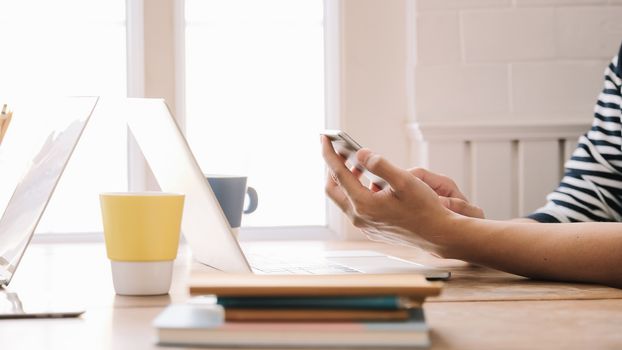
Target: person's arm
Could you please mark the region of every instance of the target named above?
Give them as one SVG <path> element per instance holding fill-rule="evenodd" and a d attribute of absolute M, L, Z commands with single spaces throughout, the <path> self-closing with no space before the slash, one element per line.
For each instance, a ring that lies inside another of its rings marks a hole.
<path fill-rule="evenodd" d="M 447 257 L 459 259 L 486 266 L 527 277 L 541 279 L 599 283 L 622 288 L 622 224 L 618 223 L 533 224 L 504 221 L 480 220 L 462 217 L 455 219 L 457 223 L 449 224 L 449 228 L 458 228 L 459 234 L 448 229 L 447 235 L 454 235 L 453 239 L 447 241 L 442 254 Z"/>
<path fill-rule="evenodd" d="M 408 171 L 397 167 L 378 155 L 373 154 L 368 150 L 362 150 L 357 153 L 359 163 L 375 174 L 385 179 L 390 184 L 385 189 L 375 192 L 363 186 L 358 179 L 345 165 L 343 159 L 336 154 L 329 139 L 322 137 L 323 155 L 332 175 L 326 186 L 327 194 L 349 217 L 355 225 L 373 236 L 380 234 L 414 244 L 443 257 L 460 259 L 528 277 L 567 281 L 594 282 L 622 288 L 622 224 L 608 223 L 564 224 L 536 224 L 478 219 L 457 214 L 442 205 L 438 195 L 432 188 Z"/>

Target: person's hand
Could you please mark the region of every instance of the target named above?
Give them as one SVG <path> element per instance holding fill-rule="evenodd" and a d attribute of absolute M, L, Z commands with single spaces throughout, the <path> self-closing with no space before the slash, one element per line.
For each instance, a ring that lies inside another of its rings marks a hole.
<path fill-rule="evenodd" d="M 322 136 L 322 151 L 331 175 L 326 184 L 326 193 L 350 219 L 354 225 L 362 229 L 370 238 L 411 243 L 443 256 L 443 249 L 453 237 L 446 237 L 444 226 L 452 224 L 451 218 L 457 215 L 442 205 L 438 195 L 430 186 L 408 171 L 397 167 L 382 157 L 364 149 L 357 151 L 357 160 L 361 166 L 386 180 L 389 186 L 381 190 L 373 190 L 366 187 L 359 181 L 360 174 L 358 170 L 351 171 L 346 167 L 344 159 L 335 152 L 329 139 Z"/>
<path fill-rule="evenodd" d="M 409 170 L 410 173 L 414 175 L 433 189 L 438 195 L 442 205 L 456 213 L 466 216 L 484 219 L 484 213 L 481 208 L 469 202 L 468 200 L 460 190 L 455 182 L 449 177 L 435 173 L 423 168 L 414 168 Z"/>
<path fill-rule="evenodd" d="M 465 195 L 460 190 L 454 180 L 446 176 L 432 172 L 424 168 L 417 168 L 409 169 L 409 172 L 417 177 L 433 189 L 438 195 L 442 205 L 456 213 L 466 216 L 477 218 L 485 219 L 484 211 L 479 207 L 469 202 Z M 372 184 L 370 188 L 375 191 L 379 191 L 381 189 Z M 358 174 L 358 169 L 353 169 L 354 174 Z"/>

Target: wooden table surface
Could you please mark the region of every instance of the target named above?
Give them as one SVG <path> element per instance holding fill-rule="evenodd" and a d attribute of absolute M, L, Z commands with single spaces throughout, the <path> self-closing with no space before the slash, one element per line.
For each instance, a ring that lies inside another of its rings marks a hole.
<path fill-rule="evenodd" d="M 249 249 L 269 247 L 276 250 L 289 249 L 311 250 L 334 249 L 373 249 L 433 265 L 450 269 L 453 274 L 452 279 L 446 283 L 442 295 L 425 303 L 424 308 L 431 331 L 433 349 L 622 349 L 622 290 L 595 285 L 559 283 L 532 280 L 480 267 L 470 266 L 459 261 L 436 259 L 416 250 L 367 242 L 256 242 L 244 244 Z M 0 320 L 0 349 L 173 349 L 155 346 L 156 337 L 150 321 L 169 303 L 184 302 L 188 297 L 186 283 L 190 269 L 206 269 L 192 260 L 186 247 L 182 247 L 176 262 L 170 295 L 153 297 L 126 297 L 114 295 L 110 270 L 103 243 L 87 244 L 35 244 L 29 248 L 9 288 L 18 293 L 24 304 L 49 302 L 55 305 L 81 305 L 88 311 L 79 319 Z"/>

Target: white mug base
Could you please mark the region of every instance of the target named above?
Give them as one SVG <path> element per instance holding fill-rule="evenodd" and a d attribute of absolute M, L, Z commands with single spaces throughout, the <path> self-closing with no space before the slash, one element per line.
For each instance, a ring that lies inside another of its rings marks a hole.
<path fill-rule="evenodd" d="M 163 261 L 131 262 L 127 261 L 111 261 L 111 265 L 114 288 L 117 294 L 122 295 L 162 295 L 168 293 L 171 285 L 173 266 L 173 260 Z"/>

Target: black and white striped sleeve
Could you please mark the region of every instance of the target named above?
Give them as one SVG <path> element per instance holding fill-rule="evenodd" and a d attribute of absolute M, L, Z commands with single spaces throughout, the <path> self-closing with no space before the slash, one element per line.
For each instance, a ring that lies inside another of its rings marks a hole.
<path fill-rule="evenodd" d="M 540 222 L 622 221 L 622 128 L 621 119 L 622 53 L 622 46 L 620 52 L 612 61 L 605 71 L 604 86 L 594 109 L 594 119 L 591 129 L 579 139 L 578 145 L 571 158 L 566 162 L 564 175 L 557 189 L 547 196 L 547 204 L 527 217 Z"/>

